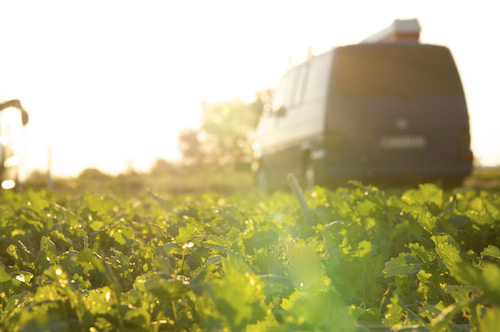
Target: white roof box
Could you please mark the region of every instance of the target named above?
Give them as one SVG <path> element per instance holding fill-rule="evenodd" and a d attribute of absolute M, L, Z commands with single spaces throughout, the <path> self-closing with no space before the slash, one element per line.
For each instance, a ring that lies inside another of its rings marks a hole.
<path fill-rule="evenodd" d="M 361 41 L 361 43 L 377 43 L 394 42 L 403 41 L 418 42 L 419 40 L 421 29 L 420 25 L 417 19 L 400 20 L 396 19 L 389 27 L 374 34 Z"/>

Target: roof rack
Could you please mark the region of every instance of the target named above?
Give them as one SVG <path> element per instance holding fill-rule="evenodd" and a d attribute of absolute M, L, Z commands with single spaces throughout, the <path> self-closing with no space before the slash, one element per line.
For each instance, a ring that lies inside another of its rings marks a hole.
<path fill-rule="evenodd" d="M 390 26 L 364 39 L 359 43 L 380 43 L 395 42 L 404 41 L 415 42 L 419 42 L 419 40 L 421 29 L 418 19 L 412 19 L 402 20 L 396 19 Z"/>

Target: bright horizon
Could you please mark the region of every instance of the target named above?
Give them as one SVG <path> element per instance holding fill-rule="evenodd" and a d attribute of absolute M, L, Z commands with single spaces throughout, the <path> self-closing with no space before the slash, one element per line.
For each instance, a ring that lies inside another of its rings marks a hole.
<path fill-rule="evenodd" d="M 288 67 L 289 56 L 296 65 L 305 58 L 310 45 L 314 54 L 319 54 L 334 46 L 357 43 L 366 37 L 389 26 L 395 19 L 417 18 L 422 28 L 421 42 L 447 46 L 452 51 L 464 84 L 470 115 L 473 151 L 483 165 L 500 165 L 499 105 L 496 101 L 499 74 L 496 19 L 494 1 L 484 1 L 474 7 L 465 1 L 419 1 L 418 6 L 396 1 L 354 1 L 350 2 L 314 1 L 302 2 L 270 1 L 237 2 L 225 1 L 199 1 L 178 3 L 159 1 L 138 2 L 118 1 L 76 3 L 60 1 L 38 2 L 32 1 L 8 2 L 0 0 L 0 37 L 2 48 L 0 55 L 0 100 L 19 98 L 31 117 L 25 132 L 25 150 L 24 171 L 47 170 L 47 148 L 52 147 L 52 173 L 57 176 L 75 176 L 85 168 L 95 167 L 105 172 L 116 174 L 131 166 L 138 170 L 148 170 L 156 159 L 178 160 L 177 136 L 183 128 L 197 128 L 201 122 L 201 102 L 240 99 L 250 102 L 258 91 L 274 87 Z"/>

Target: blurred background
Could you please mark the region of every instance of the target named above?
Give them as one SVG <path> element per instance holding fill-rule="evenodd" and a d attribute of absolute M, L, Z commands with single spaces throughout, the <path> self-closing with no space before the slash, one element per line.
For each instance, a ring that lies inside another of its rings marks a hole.
<path fill-rule="evenodd" d="M 236 155 L 249 154 L 252 128 L 270 93 L 291 63 L 297 64 L 305 60 L 310 47 L 312 54 L 319 54 L 334 46 L 356 43 L 391 24 L 396 19 L 418 18 L 422 29 L 420 42 L 448 46 L 453 53 L 463 82 L 469 108 L 473 149 L 477 165 L 495 166 L 500 164 L 500 107 L 497 101 L 500 73 L 496 5 L 495 1 L 483 1 L 473 4 L 463 1 L 423 1 L 413 2 L 391 1 L 188 1 L 184 2 L 162 1 L 94 1 L 78 2 L 56 1 L 23 1 L 11 2 L 0 0 L 0 100 L 19 98 L 31 117 L 25 129 L 22 175 L 26 177 L 38 170 L 40 174 L 47 170 L 51 150 L 51 173 L 57 177 L 91 176 L 81 172 L 87 169 L 97 169 L 104 173 L 114 175 L 129 171 L 154 171 L 169 166 L 162 161 L 177 162 L 185 155 L 230 153 Z M 228 143 L 215 134 L 224 130 L 236 130 L 241 137 Z M 192 151 L 193 144 L 201 144 L 197 152 Z"/>

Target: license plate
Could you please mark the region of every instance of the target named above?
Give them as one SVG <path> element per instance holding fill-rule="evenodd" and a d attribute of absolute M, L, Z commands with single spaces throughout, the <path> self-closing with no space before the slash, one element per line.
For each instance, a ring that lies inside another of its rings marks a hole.
<path fill-rule="evenodd" d="M 400 136 L 385 136 L 380 139 L 379 144 L 380 147 L 386 149 L 421 149 L 425 148 L 426 144 L 425 136 L 417 135 L 402 135 Z"/>

